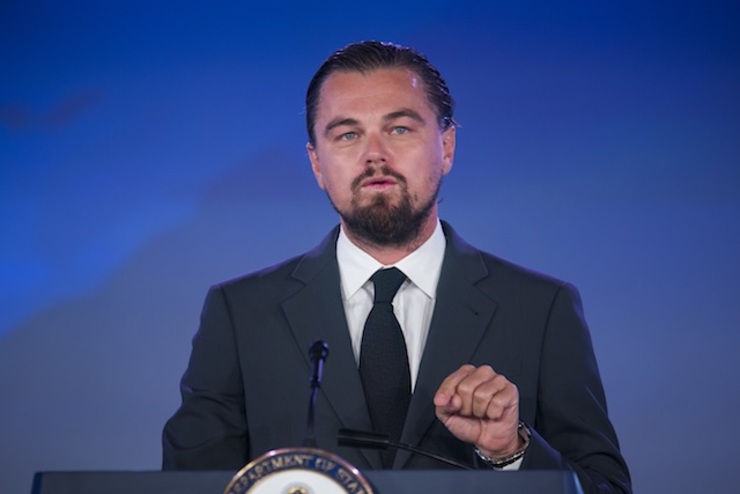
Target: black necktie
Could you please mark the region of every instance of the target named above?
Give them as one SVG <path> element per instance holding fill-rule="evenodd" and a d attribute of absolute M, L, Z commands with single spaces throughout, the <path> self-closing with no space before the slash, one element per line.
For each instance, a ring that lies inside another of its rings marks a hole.
<path fill-rule="evenodd" d="M 405 340 L 398 321 L 393 312 L 392 300 L 406 277 L 401 271 L 395 268 L 378 270 L 371 278 L 375 286 L 374 304 L 366 321 L 363 333 L 360 358 L 360 373 L 374 430 L 380 433 L 389 434 L 392 440 L 399 442 L 411 396 L 410 373 Z M 389 449 L 381 453 L 384 468 L 391 468 L 396 450 Z"/>

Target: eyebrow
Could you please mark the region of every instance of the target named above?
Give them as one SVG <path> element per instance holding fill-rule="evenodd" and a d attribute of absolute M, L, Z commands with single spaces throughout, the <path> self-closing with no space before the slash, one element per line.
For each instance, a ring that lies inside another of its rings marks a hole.
<path fill-rule="evenodd" d="M 340 117 L 329 122 L 326 126 L 324 130 L 324 135 L 328 136 L 331 131 L 335 128 L 341 126 L 354 126 L 359 124 L 358 120 L 351 118 L 342 118 Z"/>
<path fill-rule="evenodd" d="M 417 112 L 411 109 L 403 108 L 402 109 L 392 112 L 382 117 L 385 122 L 390 122 L 404 117 L 409 118 L 425 126 L 426 122 L 422 116 Z M 347 117 L 346 118 L 340 117 L 329 122 L 324 129 L 324 135 L 328 136 L 331 131 L 336 128 L 342 126 L 354 126 L 359 125 L 360 122 L 356 119 Z"/>
<path fill-rule="evenodd" d="M 426 124 L 426 122 L 422 116 L 417 112 L 411 109 L 404 108 L 399 110 L 392 112 L 384 116 L 383 119 L 387 122 L 406 117 L 411 119 L 421 124 Z"/>

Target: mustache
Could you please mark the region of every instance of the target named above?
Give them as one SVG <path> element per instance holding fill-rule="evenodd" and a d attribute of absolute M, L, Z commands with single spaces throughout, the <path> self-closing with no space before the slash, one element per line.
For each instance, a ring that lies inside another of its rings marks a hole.
<path fill-rule="evenodd" d="M 353 181 L 351 185 L 353 191 L 360 187 L 362 182 L 367 179 L 375 176 L 378 171 L 380 172 L 379 176 L 384 176 L 391 177 L 397 180 L 401 185 L 405 186 L 407 181 L 403 175 L 393 170 L 386 165 L 379 167 L 369 167 L 357 177 Z"/>

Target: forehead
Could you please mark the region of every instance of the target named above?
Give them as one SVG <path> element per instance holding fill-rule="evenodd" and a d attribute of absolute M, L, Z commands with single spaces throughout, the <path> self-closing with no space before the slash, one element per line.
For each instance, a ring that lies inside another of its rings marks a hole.
<path fill-rule="evenodd" d="M 355 113 L 378 114 L 395 111 L 401 108 L 409 108 L 425 114 L 430 112 L 433 119 L 435 112 L 428 99 L 423 79 L 413 71 L 405 68 L 387 68 L 363 73 L 355 71 L 337 71 L 329 75 L 322 85 L 319 97 L 317 116 L 318 120 L 330 119 L 347 112 Z M 354 116 L 349 114 L 342 116 Z"/>

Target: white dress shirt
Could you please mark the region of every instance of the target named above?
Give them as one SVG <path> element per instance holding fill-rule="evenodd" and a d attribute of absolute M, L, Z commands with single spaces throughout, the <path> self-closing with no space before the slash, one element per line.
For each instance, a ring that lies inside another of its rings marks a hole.
<path fill-rule="evenodd" d="M 402 271 L 408 278 L 400 287 L 393 300 L 393 308 L 403 332 L 408 354 L 412 392 L 414 388 L 435 305 L 437 288 L 446 245 L 444 234 L 438 220 L 437 225 L 431 237 L 416 250 L 398 262 L 390 266 L 384 266 L 367 253 L 351 242 L 342 229 L 337 240 L 337 257 L 341 281 L 342 297 L 355 359 L 359 366 L 362 337 L 365 322 L 373 305 L 374 299 L 374 286 L 370 278 L 379 268 L 395 267 Z"/>

